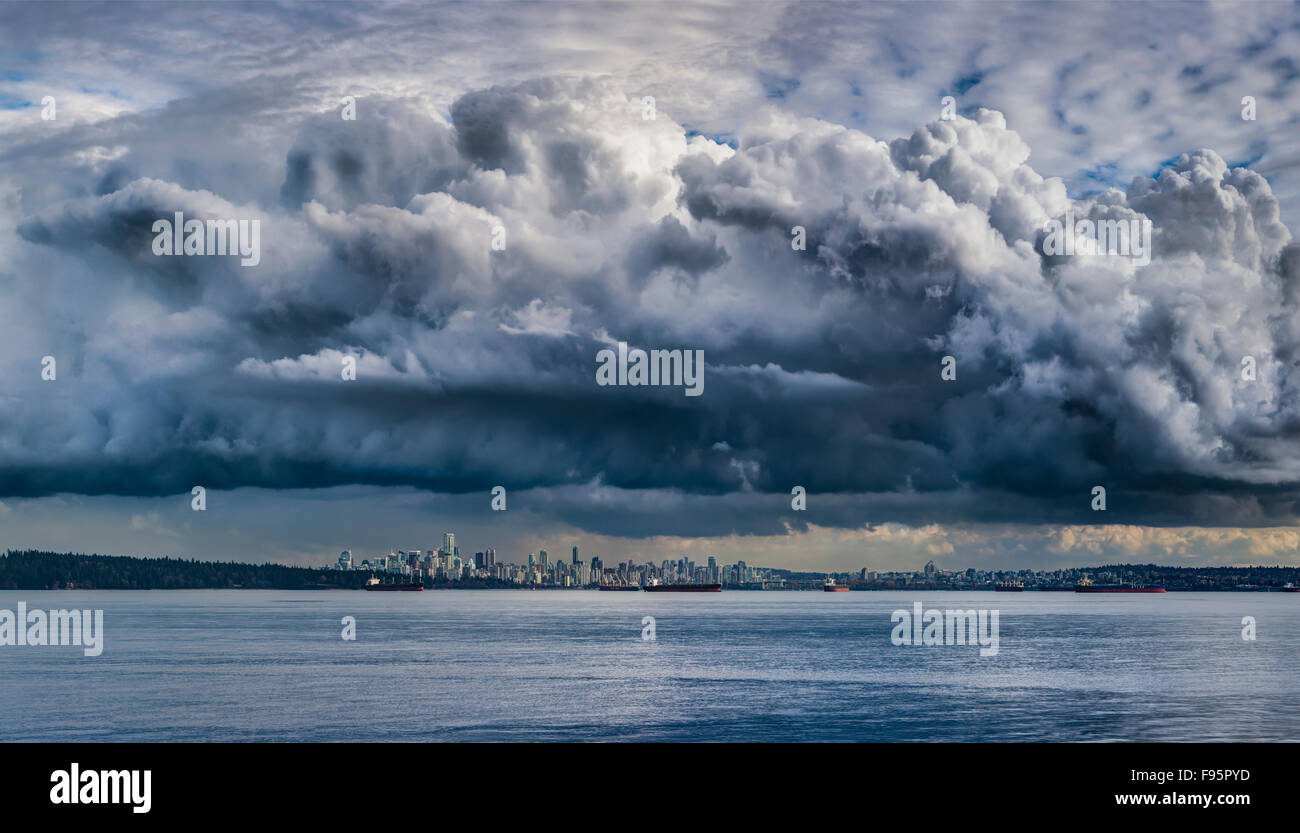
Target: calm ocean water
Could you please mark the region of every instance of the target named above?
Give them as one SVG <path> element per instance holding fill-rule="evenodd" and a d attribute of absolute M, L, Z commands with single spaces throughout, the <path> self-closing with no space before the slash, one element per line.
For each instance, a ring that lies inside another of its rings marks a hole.
<path fill-rule="evenodd" d="M 383 594 L 348 591 L 0 591 L 0 608 L 102 608 L 106 635 L 103 655 L 88 659 L 79 648 L 0 647 L 0 740 L 115 741 L 622 741 L 1101 741 L 1300 740 L 1300 595 L 1255 593 L 1080 596 L 1072 593 L 738 592 L 693 595 L 564 591 L 447 591 Z M 1000 652 L 985 659 L 974 646 L 892 646 L 890 614 L 915 602 L 934 608 L 1000 610 Z M 357 641 L 341 640 L 342 616 L 357 619 Z M 655 617 L 657 641 L 642 642 L 642 616 Z M 1242 617 L 1257 619 L 1258 640 L 1242 640 Z"/>

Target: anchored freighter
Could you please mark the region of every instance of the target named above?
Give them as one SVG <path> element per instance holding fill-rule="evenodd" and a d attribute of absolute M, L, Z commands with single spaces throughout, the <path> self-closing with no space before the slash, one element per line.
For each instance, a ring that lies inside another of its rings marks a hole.
<path fill-rule="evenodd" d="M 1085 576 L 1075 587 L 1075 591 L 1082 593 L 1166 593 L 1166 588 L 1162 585 L 1107 584 L 1103 585 L 1095 584 Z"/>

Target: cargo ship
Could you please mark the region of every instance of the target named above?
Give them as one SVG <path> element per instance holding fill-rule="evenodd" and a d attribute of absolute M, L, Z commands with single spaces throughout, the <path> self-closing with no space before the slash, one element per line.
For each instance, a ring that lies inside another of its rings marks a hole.
<path fill-rule="evenodd" d="M 640 591 L 641 587 L 634 584 L 603 584 L 598 586 L 599 591 Z"/>
<path fill-rule="evenodd" d="M 1023 582 L 1017 581 L 1003 581 L 995 584 L 994 589 L 999 592 L 1023 592 L 1025 588 Z"/>
<path fill-rule="evenodd" d="M 663 584 L 653 583 L 645 586 L 642 589 L 647 592 L 721 592 L 721 584 L 717 583 L 705 584 Z"/>
<path fill-rule="evenodd" d="M 846 586 L 837 585 L 834 578 L 828 577 L 823 584 L 823 590 L 826 592 L 848 592 L 850 588 Z"/>
<path fill-rule="evenodd" d="M 364 589 L 368 591 L 422 591 L 425 589 L 422 583 L 410 582 L 401 582 L 381 583 L 379 579 L 371 577 L 367 582 Z"/>
<path fill-rule="evenodd" d="M 1096 584 L 1085 576 L 1075 587 L 1075 592 L 1086 593 L 1166 593 L 1166 588 L 1161 585 L 1136 585 L 1124 584 L 1102 585 Z"/>

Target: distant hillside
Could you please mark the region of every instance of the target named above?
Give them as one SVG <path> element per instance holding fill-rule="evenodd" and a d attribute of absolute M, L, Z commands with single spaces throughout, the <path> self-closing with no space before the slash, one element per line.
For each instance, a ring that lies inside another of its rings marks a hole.
<path fill-rule="evenodd" d="M 282 589 L 358 588 L 364 585 L 369 573 L 300 568 L 268 563 L 259 565 L 233 562 L 205 562 L 179 559 L 55 553 L 30 550 L 10 550 L 0 558 L 0 590 L 93 589 L 210 589 L 233 588 Z"/>

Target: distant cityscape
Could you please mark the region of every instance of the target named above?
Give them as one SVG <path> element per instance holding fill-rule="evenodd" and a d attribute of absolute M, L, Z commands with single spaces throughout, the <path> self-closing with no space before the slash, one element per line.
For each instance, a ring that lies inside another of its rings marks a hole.
<path fill-rule="evenodd" d="M 596 555 L 588 561 L 581 560 L 578 546 L 572 547 L 567 560 L 562 557 L 553 560 L 546 548 L 528 553 L 526 561 L 518 564 L 499 560 L 495 548 L 488 548 L 463 558 L 452 532 L 444 533 L 441 547 L 437 549 L 394 550 L 385 555 L 356 562 L 350 551 L 344 550 L 335 564 L 326 568 L 347 571 L 357 570 L 431 584 L 462 583 L 480 585 L 484 582 L 535 587 L 577 588 L 604 585 L 641 585 L 657 581 L 664 583 L 718 583 L 725 587 L 761 589 L 783 580 L 771 570 L 756 569 L 741 561 L 729 566 L 719 564 L 713 556 L 703 566 L 688 559 L 665 560 L 658 566 L 651 564 L 637 565 L 630 561 L 608 566 Z"/>
<path fill-rule="evenodd" d="M 778 568 L 757 568 L 741 563 L 720 566 L 714 558 L 699 566 L 688 559 L 641 565 L 626 562 L 605 568 L 596 556 L 586 565 L 571 550 L 569 561 L 550 563 L 549 554 L 534 553 L 530 565 L 493 562 L 488 568 L 487 557 L 457 564 L 453 540 L 450 560 L 422 550 L 412 566 L 413 550 L 355 563 L 350 552 L 326 567 L 300 567 L 274 563 L 208 562 L 167 557 L 142 557 L 11 549 L 0 554 L 0 590 L 119 589 L 362 589 L 375 579 L 383 583 L 418 583 L 429 589 L 555 589 L 685 583 L 719 585 L 729 590 L 821 590 L 829 579 L 836 590 L 1073 590 L 1079 584 L 1163 585 L 1169 591 L 1250 591 L 1295 590 L 1300 584 L 1300 566 L 1265 566 L 1181 567 L 1125 564 L 1050 570 L 941 570 L 931 561 L 918 571 L 804 572 Z"/>
<path fill-rule="evenodd" d="M 545 548 L 529 553 L 523 564 L 500 560 L 495 549 L 490 547 L 463 558 L 452 532 L 446 532 L 438 549 L 394 550 L 385 555 L 357 562 L 350 550 L 343 550 L 336 563 L 321 569 L 364 572 L 384 578 L 418 582 L 431 586 L 516 586 L 534 588 L 586 588 L 607 585 L 692 584 L 720 584 L 723 588 L 749 590 L 819 590 L 829 578 L 838 585 L 858 590 L 985 590 L 1009 584 L 1025 590 L 1071 589 L 1083 580 L 1101 583 L 1161 584 L 1171 590 L 1268 590 L 1300 582 L 1300 567 L 1271 566 L 1211 567 L 1177 567 L 1154 565 L 1113 565 L 1042 570 L 947 570 L 938 568 L 932 559 L 917 571 L 877 571 L 866 567 L 849 572 L 816 572 L 752 566 L 743 561 L 726 566 L 710 555 L 703 565 L 687 558 L 640 564 L 630 560 L 606 566 L 598 555 L 582 561 L 578 546 L 572 547 L 568 559 L 554 559 Z"/>

